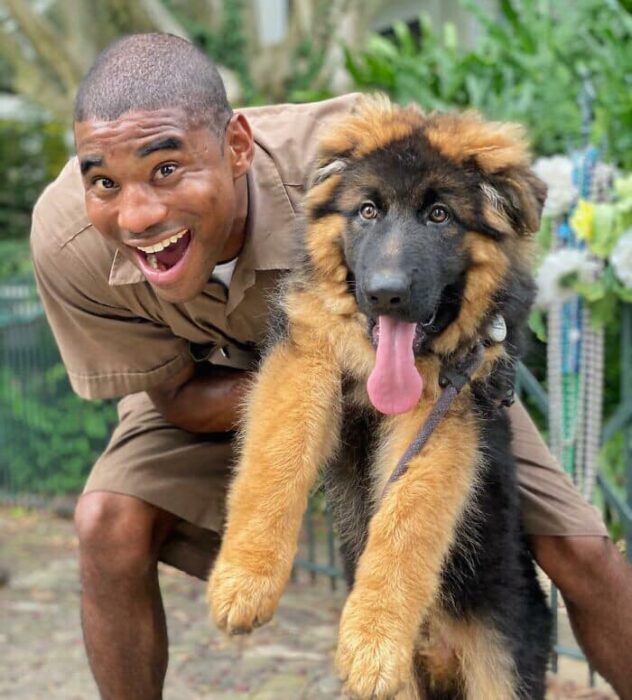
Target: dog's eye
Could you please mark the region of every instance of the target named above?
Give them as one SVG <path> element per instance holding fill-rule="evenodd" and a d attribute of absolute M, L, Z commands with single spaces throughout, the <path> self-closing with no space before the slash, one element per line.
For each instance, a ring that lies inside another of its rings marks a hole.
<path fill-rule="evenodd" d="M 444 206 L 436 205 L 431 208 L 429 215 L 429 219 L 434 223 L 439 223 L 437 224 L 445 223 L 449 218 L 449 212 Z"/>
<path fill-rule="evenodd" d="M 378 214 L 377 208 L 375 204 L 371 202 L 364 202 L 360 207 L 359 212 L 361 217 L 367 220 L 371 220 L 376 218 Z"/>

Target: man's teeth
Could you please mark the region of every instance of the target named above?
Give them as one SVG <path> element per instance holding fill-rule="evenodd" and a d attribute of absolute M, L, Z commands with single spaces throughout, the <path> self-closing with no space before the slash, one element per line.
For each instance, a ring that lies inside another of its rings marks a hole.
<path fill-rule="evenodd" d="M 151 246 L 144 247 L 138 246 L 139 250 L 149 255 L 150 254 L 156 253 L 161 251 L 180 240 L 189 230 L 185 229 L 174 235 L 169 238 L 159 242 Z"/>
<path fill-rule="evenodd" d="M 149 264 L 154 270 L 158 270 L 159 269 L 158 264 L 158 262 L 155 254 L 151 253 L 147 254 L 147 259 Z"/>

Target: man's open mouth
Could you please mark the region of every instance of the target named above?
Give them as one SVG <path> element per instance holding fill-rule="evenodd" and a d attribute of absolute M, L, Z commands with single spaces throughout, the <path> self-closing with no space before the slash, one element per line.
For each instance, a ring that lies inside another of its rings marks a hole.
<path fill-rule="evenodd" d="M 182 229 L 168 238 L 162 240 L 150 246 L 136 246 L 135 248 L 144 269 L 148 267 L 152 270 L 158 272 L 165 272 L 171 269 L 181 261 L 187 251 L 191 241 L 191 232 L 187 229 Z"/>

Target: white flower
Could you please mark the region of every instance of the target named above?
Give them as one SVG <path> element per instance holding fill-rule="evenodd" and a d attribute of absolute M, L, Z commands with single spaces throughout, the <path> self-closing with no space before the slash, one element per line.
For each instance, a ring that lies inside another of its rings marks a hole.
<path fill-rule="evenodd" d="M 632 228 L 625 231 L 619 239 L 610 255 L 610 261 L 617 277 L 626 288 L 632 288 Z"/>
<path fill-rule="evenodd" d="M 573 168 L 572 161 L 566 156 L 554 156 L 547 158 L 541 158 L 536 161 L 533 167 L 534 172 L 544 181 L 548 188 L 543 214 L 550 217 L 558 217 L 568 212 L 578 195 L 577 189 L 572 180 Z"/>
<path fill-rule="evenodd" d="M 586 250 L 563 248 L 550 253 L 545 257 L 536 275 L 537 290 L 535 304 L 539 307 L 545 309 L 556 303 L 570 300 L 576 293 L 572 288 L 563 284 L 568 277 L 574 275 L 582 282 L 592 282 L 599 276 L 601 269 L 601 264 Z"/>

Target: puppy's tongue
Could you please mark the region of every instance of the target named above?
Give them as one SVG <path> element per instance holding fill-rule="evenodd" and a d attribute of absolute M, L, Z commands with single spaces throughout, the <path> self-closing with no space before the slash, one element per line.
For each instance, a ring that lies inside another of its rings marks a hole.
<path fill-rule="evenodd" d="M 416 328 L 416 324 L 399 321 L 387 316 L 380 316 L 378 320 L 378 342 L 376 356 L 376 362 L 367 382 L 367 389 L 370 400 L 374 407 L 383 414 L 399 414 L 411 410 L 420 399 L 423 388 L 423 380 L 416 368 L 413 347 Z"/>

